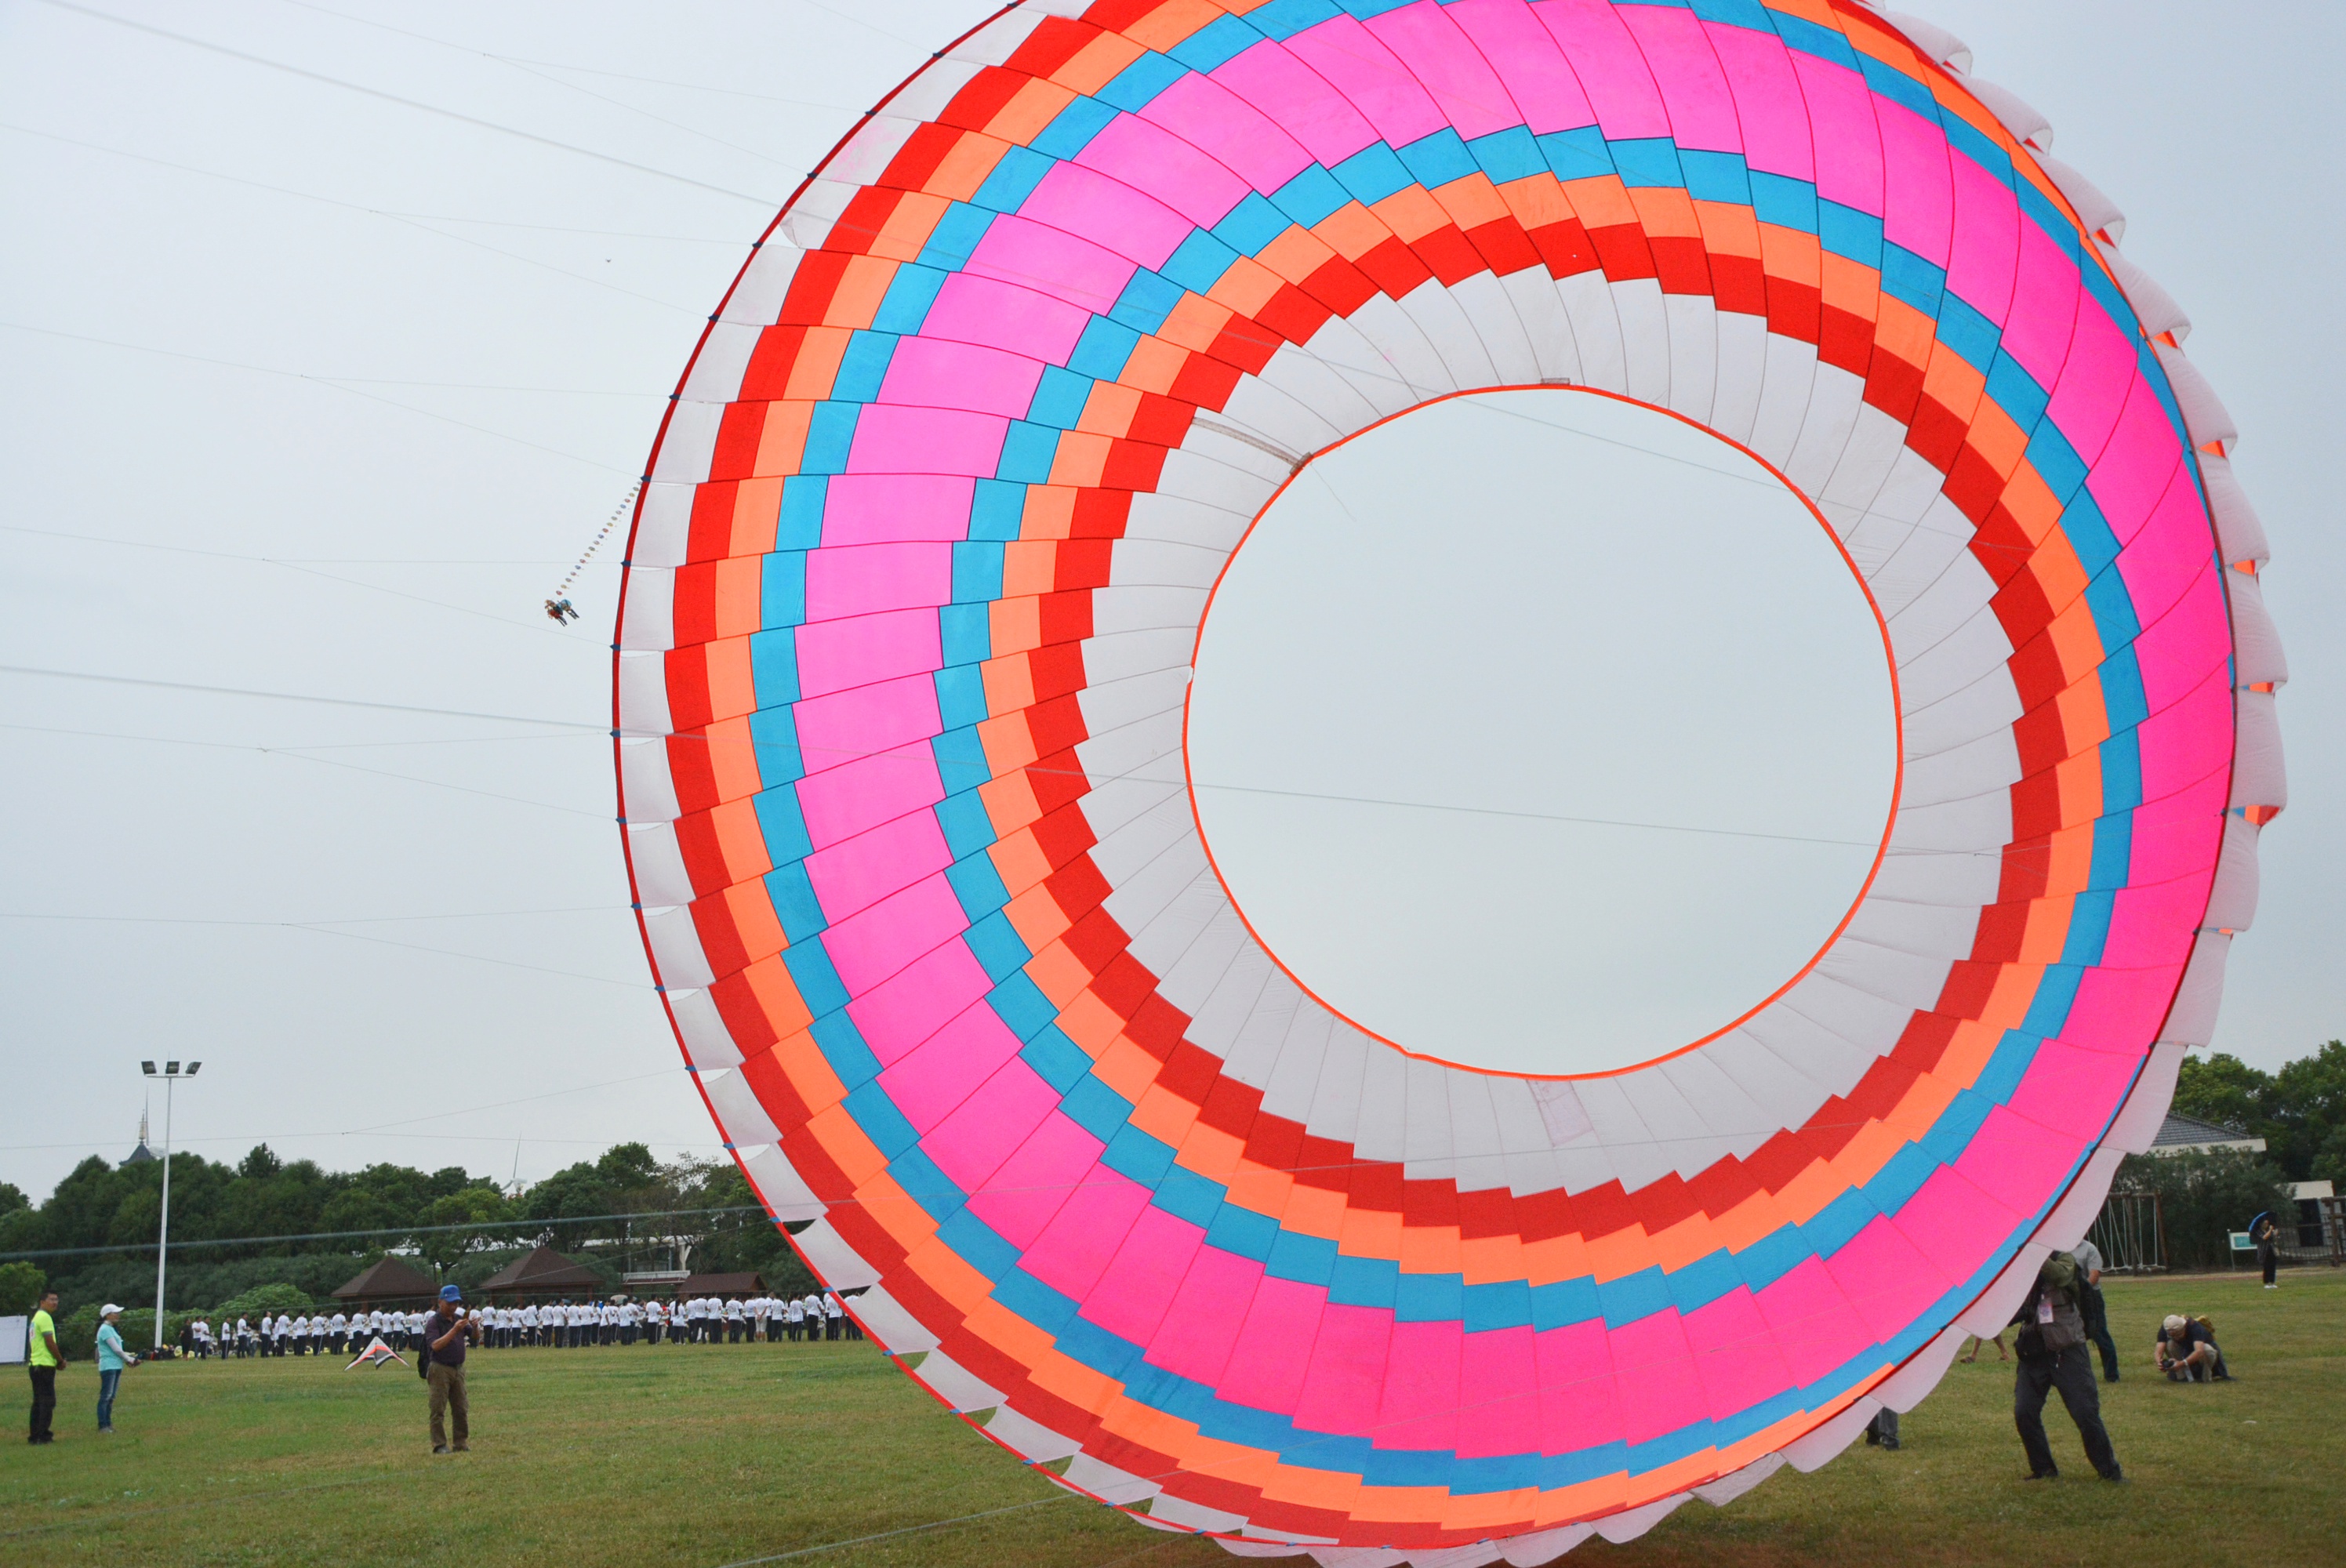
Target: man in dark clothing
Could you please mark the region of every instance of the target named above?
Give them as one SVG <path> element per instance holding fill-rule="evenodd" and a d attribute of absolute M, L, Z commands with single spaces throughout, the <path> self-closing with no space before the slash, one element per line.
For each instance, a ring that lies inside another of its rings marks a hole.
<path fill-rule="evenodd" d="M 2159 1370 L 2172 1381 L 2202 1382 L 2229 1380 L 2229 1370 L 2210 1329 L 2204 1322 L 2178 1314 L 2167 1316 L 2155 1343 L 2155 1359 Z"/>
<path fill-rule="evenodd" d="M 2041 1416 L 2048 1392 L 2056 1388 L 2079 1433 L 2089 1461 L 2105 1481 L 2122 1481 L 2125 1478 L 2099 1412 L 2098 1395 L 2084 1322 L 2075 1298 L 2080 1274 L 2071 1255 L 2057 1251 L 2045 1260 L 2034 1288 L 2012 1323 L 2024 1326 L 2016 1340 L 2015 1423 L 2030 1464 L 2030 1480 L 2053 1480 L 2058 1473 Z"/>
<path fill-rule="evenodd" d="M 434 1455 L 468 1451 L 468 1404 L 464 1365 L 468 1343 L 478 1339 L 478 1321 L 457 1311 L 461 1298 L 459 1288 L 452 1284 L 442 1287 L 434 1311 L 424 1318 L 420 1369 L 429 1384 L 429 1425 Z M 444 1421 L 453 1416 L 453 1451 Z"/>
<path fill-rule="evenodd" d="M 2078 1303 L 2088 1340 L 2099 1350 L 2106 1382 L 2120 1381 L 2120 1369 L 2116 1346 L 2107 1326 L 2106 1302 L 2099 1285 L 2105 1263 L 2096 1245 L 2088 1238 L 2071 1250 L 2079 1270 Z"/>
<path fill-rule="evenodd" d="M 52 1421 L 56 1402 L 55 1381 L 64 1359 L 56 1339 L 54 1317 L 59 1304 L 56 1291 L 44 1291 L 29 1321 L 28 1357 L 32 1392 L 28 1441 L 35 1446 L 53 1442 Z"/>

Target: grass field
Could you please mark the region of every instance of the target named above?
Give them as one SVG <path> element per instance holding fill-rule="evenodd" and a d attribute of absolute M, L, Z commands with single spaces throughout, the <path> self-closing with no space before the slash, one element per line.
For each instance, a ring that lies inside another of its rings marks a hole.
<path fill-rule="evenodd" d="M 824 1568 L 1016 1564 L 1152 1568 L 1237 1563 L 1209 1542 L 1156 1533 L 1061 1492 L 964 1428 L 864 1344 L 812 1347 L 635 1348 L 481 1354 L 474 1362 L 474 1452 L 444 1460 L 427 1456 L 421 1382 L 401 1368 L 342 1374 L 338 1362 L 313 1359 L 141 1367 L 127 1375 L 111 1440 L 94 1434 L 95 1372 L 84 1362 L 60 1378 L 59 1440 L 46 1450 L 0 1442 L 0 1563 L 363 1565 L 455 1561 L 596 1568 L 605 1564 L 704 1568 L 779 1554 Z M 1961 1366 L 1906 1420 L 1901 1453 L 1855 1448 L 1812 1476 L 1783 1471 L 1725 1510 L 1690 1502 L 1637 1543 L 1583 1545 L 1571 1563 L 1758 1568 L 1810 1563 L 2280 1565 L 2345 1563 L 2346 1279 L 2320 1271 L 2290 1275 L 2273 1295 L 2239 1278 L 2113 1284 L 2108 1294 L 2127 1379 L 2104 1390 L 2104 1410 L 2133 1486 L 2096 1482 L 2056 1398 L 2046 1415 L 2064 1480 L 2031 1486 L 2010 1420 L 2011 1371 L 1994 1359 Z M 2182 1307 L 2212 1315 L 2239 1379 L 2229 1385 L 2173 1386 L 2142 1370 L 2157 1318 Z M 995 1509 L 1013 1511 L 939 1529 L 799 1555 L 811 1549 Z"/>

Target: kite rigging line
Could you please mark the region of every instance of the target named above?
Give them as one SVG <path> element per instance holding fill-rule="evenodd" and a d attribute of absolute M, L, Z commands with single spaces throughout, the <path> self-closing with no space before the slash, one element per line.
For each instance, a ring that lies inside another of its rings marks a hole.
<path fill-rule="evenodd" d="M 601 545 L 632 507 L 642 488 L 643 481 L 639 479 L 631 484 L 602 526 L 545 604 L 545 613 L 558 626 L 566 626 L 580 617 L 566 596 L 572 585 Z"/>

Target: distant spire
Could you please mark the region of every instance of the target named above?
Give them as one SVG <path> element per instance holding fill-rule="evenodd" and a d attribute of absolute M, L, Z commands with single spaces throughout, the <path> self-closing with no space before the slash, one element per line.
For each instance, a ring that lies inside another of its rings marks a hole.
<path fill-rule="evenodd" d="M 142 1107 L 138 1145 L 133 1152 L 121 1165 L 126 1167 L 136 1165 L 157 1162 L 158 1157 L 151 1151 L 148 1142 L 149 1129 L 148 1108 Z"/>

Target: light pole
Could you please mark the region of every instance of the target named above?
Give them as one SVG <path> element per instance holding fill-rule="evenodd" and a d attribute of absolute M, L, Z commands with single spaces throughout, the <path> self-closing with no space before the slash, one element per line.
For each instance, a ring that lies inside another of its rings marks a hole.
<path fill-rule="evenodd" d="M 158 1240 L 153 1349 L 161 1351 L 165 1335 L 165 1288 L 170 1176 L 172 1092 L 180 1077 L 191 1078 L 200 1070 L 200 1061 L 189 1062 L 183 1074 L 179 1061 L 167 1061 L 159 1074 L 155 1061 L 142 1061 L 142 1072 L 149 1077 L 160 1076 L 167 1084 L 167 1104 L 165 1145 L 162 1159 L 161 1215 Z"/>

